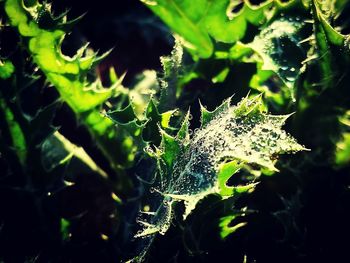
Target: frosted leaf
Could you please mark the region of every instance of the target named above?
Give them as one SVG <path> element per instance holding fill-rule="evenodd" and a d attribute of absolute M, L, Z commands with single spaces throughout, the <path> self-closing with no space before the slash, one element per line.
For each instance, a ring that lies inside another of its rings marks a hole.
<path fill-rule="evenodd" d="M 305 149 L 281 128 L 289 115 L 276 116 L 267 114 L 262 110 L 261 96 L 251 99 L 245 98 L 236 106 L 230 106 L 230 98 L 226 101 L 213 112 L 208 111 L 202 106 L 202 126 L 189 138 L 189 112 L 186 116 L 178 133 L 175 137 L 169 135 L 162 131 L 162 141 L 160 147 L 153 154 L 157 161 L 158 165 L 157 175 L 158 181 L 152 188 L 154 197 L 161 197 L 157 207 L 149 214 L 140 214 L 140 219 L 143 228 L 135 237 L 146 237 L 152 240 L 155 233 L 164 234 L 170 226 L 173 212 L 173 206 L 178 202 L 185 202 L 184 220 L 191 213 L 199 201 L 210 194 L 219 194 L 224 198 L 242 192 L 248 191 L 254 187 L 254 182 L 247 185 L 232 187 L 226 186 L 226 181 L 245 165 L 254 164 L 273 171 L 277 171 L 274 165 L 276 156 L 280 154 L 300 151 Z"/>
<path fill-rule="evenodd" d="M 305 30 L 305 21 L 299 17 L 292 17 L 282 16 L 263 29 L 261 31 L 259 35 L 255 36 L 253 42 L 247 45 L 258 53 L 262 60 L 261 70 L 266 71 L 274 71 L 289 89 L 293 99 L 294 99 L 294 84 L 300 72 L 302 65 L 302 61 L 306 59 L 306 51 L 302 45 L 304 38 L 302 31 Z"/>

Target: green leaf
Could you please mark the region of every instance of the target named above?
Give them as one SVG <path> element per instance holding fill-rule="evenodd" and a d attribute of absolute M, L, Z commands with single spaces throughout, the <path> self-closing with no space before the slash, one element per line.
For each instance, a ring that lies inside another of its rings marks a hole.
<path fill-rule="evenodd" d="M 213 45 L 206 29 L 205 23 L 203 23 L 203 19 L 207 14 L 209 5 L 207 0 L 183 0 L 185 1 L 173 0 L 169 1 L 163 0 L 159 0 L 155 1 L 143 1 L 146 5 L 177 33 L 181 35 L 187 42 L 184 46 L 197 53 L 202 57 L 210 57 L 213 49 Z"/>
<path fill-rule="evenodd" d="M 336 166 L 341 167 L 346 166 L 350 164 L 350 132 L 345 132 L 347 133 L 343 133 L 342 136 L 341 140 L 336 144 L 337 150 L 336 148 L 335 161 Z"/>
<path fill-rule="evenodd" d="M 245 192 L 249 191 L 254 190 L 256 183 L 252 183 L 247 185 L 233 187 L 227 186 L 227 181 L 243 167 L 243 164 L 240 163 L 234 160 L 227 163 L 226 162 L 219 165 L 217 178 L 218 176 L 218 186 L 220 190 L 220 195 L 223 197 L 228 197 Z"/>
<path fill-rule="evenodd" d="M 7 60 L 3 61 L 3 63 L 0 59 L 0 78 L 2 79 L 6 79 L 10 78 L 13 73 L 15 69 L 14 66 L 11 61 Z"/>
<path fill-rule="evenodd" d="M 232 221 L 237 218 L 237 215 L 230 215 L 221 218 L 220 221 L 219 225 L 221 229 L 220 230 L 220 235 L 222 239 L 224 239 L 231 234 L 235 232 L 240 228 L 241 228 L 247 224 L 246 222 L 242 222 L 232 226 Z"/>
<path fill-rule="evenodd" d="M 126 124 L 135 120 L 137 120 L 137 117 L 135 113 L 134 112 L 132 104 L 131 103 L 123 109 L 119 109 L 112 111 L 108 111 L 106 114 L 107 116 L 115 122 L 119 124 Z"/>
<path fill-rule="evenodd" d="M 248 23 L 258 26 L 266 20 L 266 11 L 273 5 L 273 1 L 268 1 L 258 6 L 251 6 L 248 1 L 226 0 L 219 0 L 215 1 L 209 0 L 156 0 L 154 1 L 142 1 L 156 14 L 173 30 L 185 40 L 184 45 L 194 54 L 202 58 L 207 58 L 211 56 L 214 50 L 214 46 L 211 38 L 218 42 L 233 43 L 243 38 L 245 34 Z M 237 13 L 232 13 L 232 9 L 241 4 L 243 5 L 242 9 Z"/>
<path fill-rule="evenodd" d="M 257 26 L 263 24 L 266 20 L 266 13 L 273 5 L 273 1 L 267 1 L 257 6 L 252 6 L 248 1 L 234 0 L 221 0 L 217 1 L 208 1 L 208 12 L 205 18 L 204 18 L 207 30 L 212 38 L 219 42 L 230 43 L 234 43 L 239 40 L 240 40 L 245 36 L 248 24 L 249 23 Z M 242 6 L 240 10 L 236 11 L 240 4 Z"/>
<path fill-rule="evenodd" d="M 339 118 L 339 121 L 341 125 L 341 135 L 339 139 L 336 144 L 335 154 L 334 158 L 335 166 L 339 168 L 347 166 L 350 164 L 350 111 L 347 111 L 344 115 Z"/>
<path fill-rule="evenodd" d="M 206 126 L 209 123 L 216 117 L 221 113 L 226 111 L 229 109 L 230 105 L 231 98 L 230 98 L 226 100 L 220 105 L 220 106 L 213 111 L 212 112 L 208 111 L 200 102 L 201 112 L 201 120 L 200 118 L 202 128 Z"/>
<path fill-rule="evenodd" d="M 116 128 L 121 140 L 123 140 L 123 150 L 130 160 L 133 160 L 137 152 L 140 152 L 151 143 L 155 145 L 159 145 L 162 139 L 162 134 L 159 129 L 169 129 L 169 121 L 175 111 L 170 111 L 163 113 L 159 113 L 156 102 L 151 98 L 145 111 L 141 118 L 137 117 L 134 111 L 133 103 L 131 103 L 125 108 L 120 110 L 108 111 L 105 115 L 116 124 Z"/>
<path fill-rule="evenodd" d="M 181 150 L 181 146 L 178 142 L 176 138 L 166 133 L 165 131 L 161 130 L 161 134 L 162 138 L 161 143 L 161 149 L 160 147 L 161 153 L 161 157 L 167 167 L 172 167 L 175 161 L 177 156 L 180 152 Z"/>
<path fill-rule="evenodd" d="M 76 164 L 72 173 L 74 174 L 86 172 L 95 172 L 103 177 L 107 177 L 107 174 L 100 168 L 98 166 L 85 151 L 82 147 L 79 147 L 73 144 L 61 134 L 57 130 L 43 142 L 41 146 L 41 156 L 42 164 L 45 170 L 49 172 L 58 167 L 64 165 L 68 165 L 70 161 L 74 156 L 79 162 L 79 164 Z"/>
<path fill-rule="evenodd" d="M 71 225 L 69 221 L 63 218 L 61 218 L 60 225 L 60 229 L 63 241 L 64 240 L 68 240 L 70 236 L 70 225 Z"/>
<path fill-rule="evenodd" d="M 185 145 L 190 139 L 189 129 L 190 123 L 189 124 L 190 115 L 190 111 L 188 111 L 185 116 L 183 120 L 180 128 L 177 134 L 177 139 L 184 142 Z"/>
<path fill-rule="evenodd" d="M 4 112 L 5 119 L 9 130 L 12 141 L 13 148 L 14 148 L 16 153 L 19 160 L 22 165 L 25 165 L 27 156 L 27 145 L 25 137 L 23 131 L 21 127 L 15 119 L 15 117 L 13 113 L 6 103 L 5 100 L 0 97 L 0 110 Z"/>
<path fill-rule="evenodd" d="M 119 150 L 123 147 L 124 140 L 118 138 L 117 132 L 112 121 L 105 117 L 100 113 L 102 105 L 110 98 L 116 95 L 125 94 L 125 89 L 120 85 L 123 78 L 115 79 L 110 88 L 104 88 L 101 83 L 101 80 L 97 79 L 93 82 L 88 81 L 88 74 L 99 61 L 109 53 L 99 56 L 87 49 L 87 44 L 78 50 L 75 56 L 71 57 L 62 54 L 61 47 L 64 38 L 71 26 L 71 23 L 66 21 L 65 15 L 54 17 L 51 12 L 49 4 L 33 1 L 28 7 L 20 0 L 5 0 L 5 11 L 9 18 L 10 23 L 13 27 L 17 27 L 20 34 L 25 40 L 23 43 L 27 44 L 27 48 L 34 62 L 45 75 L 49 82 L 56 88 L 60 95 L 60 99 L 67 103 L 76 115 L 77 119 L 85 125 L 95 140 L 98 146 L 116 171 L 121 174 L 121 166 L 130 166 L 132 162 L 128 154 L 120 156 L 123 152 Z"/>
<path fill-rule="evenodd" d="M 147 122 L 143 131 L 143 137 L 146 141 L 151 142 L 155 145 L 159 145 L 161 140 L 161 136 L 160 136 L 158 127 L 165 129 L 169 128 L 170 117 L 171 118 L 172 117 L 176 110 L 171 110 L 163 113 L 159 113 L 158 108 L 155 101 L 151 98 L 147 107 L 145 114 L 145 118 Z"/>
<path fill-rule="evenodd" d="M 121 146 L 118 150 L 122 151 L 122 155 L 126 157 L 125 163 L 132 163 L 137 153 L 143 150 L 143 149 L 148 144 L 144 140 L 142 136 L 142 132 L 145 127 L 146 121 L 138 119 L 134 112 L 131 102 L 128 106 L 123 109 L 119 110 L 120 109 L 106 112 L 106 117 L 115 124 L 116 130 L 119 136 L 118 140 Z"/>
<path fill-rule="evenodd" d="M 345 7 L 347 1 L 323 1 L 313 0 L 313 5 L 314 10 L 316 18 L 317 16 L 316 22 L 320 22 L 323 28 L 328 40 L 333 44 L 337 46 L 343 46 L 346 36 L 337 31 L 334 26 L 331 25 L 331 21 L 335 19 L 341 12 Z"/>

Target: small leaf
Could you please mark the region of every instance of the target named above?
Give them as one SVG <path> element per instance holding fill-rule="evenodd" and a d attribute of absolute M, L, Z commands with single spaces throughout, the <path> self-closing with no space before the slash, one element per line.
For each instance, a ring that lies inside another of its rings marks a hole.
<path fill-rule="evenodd" d="M 67 240 L 69 239 L 70 235 L 70 225 L 71 225 L 69 221 L 63 218 L 62 217 L 60 223 L 60 227 L 62 238 L 62 239 L 66 241 Z"/>
<path fill-rule="evenodd" d="M 161 149 L 162 153 L 161 157 L 165 162 L 167 166 L 168 167 L 172 167 L 177 155 L 180 153 L 181 147 L 178 142 L 176 138 L 166 133 L 165 131 L 161 130 L 161 139 L 162 137 L 161 144 Z"/>
<path fill-rule="evenodd" d="M 15 69 L 14 66 L 11 61 L 7 60 L 3 61 L 3 63 L 0 59 L 0 78 L 2 79 L 6 79 L 10 78 L 13 73 Z"/>
<path fill-rule="evenodd" d="M 106 114 L 108 117 L 116 123 L 121 124 L 126 124 L 133 121 L 137 119 L 137 118 L 134 112 L 132 104 L 130 104 L 123 109 L 119 109 L 112 111 L 108 111 Z"/>
<path fill-rule="evenodd" d="M 13 113 L 10 108 L 6 104 L 5 99 L 4 101 L 1 97 L 0 100 L 0 110 L 3 111 L 4 115 L 10 134 L 12 141 L 13 148 L 14 148 L 16 153 L 19 160 L 22 165 L 25 165 L 27 156 L 27 143 L 22 129 L 18 122 L 15 119 L 15 117 Z"/>
<path fill-rule="evenodd" d="M 220 219 L 220 223 L 219 225 L 221 229 L 220 234 L 221 238 L 224 239 L 228 236 L 235 232 L 240 228 L 244 227 L 247 223 L 245 222 L 238 223 L 235 225 L 231 226 L 232 222 L 237 216 L 235 215 L 231 215 L 229 216 L 223 217 Z"/>

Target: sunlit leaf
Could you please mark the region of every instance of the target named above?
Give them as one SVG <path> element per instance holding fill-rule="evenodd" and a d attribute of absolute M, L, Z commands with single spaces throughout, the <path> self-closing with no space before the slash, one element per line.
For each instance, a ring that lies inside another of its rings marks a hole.
<path fill-rule="evenodd" d="M 202 58 L 207 58 L 211 56 L 213 52 L 214 46 L 213 42 L 211 38 L 219 42 L 229 43 L 233 43 L 243 38 L 246 32 L 247 27 L 249 23 L 256 25 L 260 24 L 266 20 L 266 11 L 273 5 L 273 1 L 268 1 L 258 6 L 253 6 L 247 1 L 239 1 L 221 0 L 217 1 L 201 0 L 187 0 L 183 1 L 175 0 L 168 1 L 162 0 L 156 0 L 154 1 L 143 1 L 150 9 L 162 19 L 165 23 L 185 40 L 184 45 L 194 54 Z M 237 10 L 237 6 L 242 8 Z"/>
<path fill-rule="evenodd" d="M 14 67 L 12 63 L 12 62 L 7 60 L 3 61 L 0 60 L 0 78 L 5 79 L 10 78 L 12 74 L 14 71 Z"/>

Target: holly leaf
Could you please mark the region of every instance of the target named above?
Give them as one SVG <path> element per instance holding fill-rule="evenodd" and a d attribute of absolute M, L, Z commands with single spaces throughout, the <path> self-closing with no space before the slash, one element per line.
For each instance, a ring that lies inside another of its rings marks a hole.
<path fill-rule="evenodd" d="M 125 156 L 118 158 L 120 146 L 113 122 L 103 116 L 100 112 L 103 105 L 108 99 L 123 93 L 124 89 L 120 86 L 123 78 L 115 79 L 109 88 L 103 87 L 99 78 L 94 81 L 90 81 L 88 77 L 89 72 L 95 67 L 98 62 L 108 55 L 108 52 L 100 56 L 88 49 L 88 45 L 85 45 L 78 50 L 74 56 L 68 57 L 62 53 L 61 46 L 65 36 L 71 29 L 71 25 L 77 21 L 69 22 L 66 18 L 66 13 L 56 17 L 52 14 L 50 4 L 37 1 L 33 1 L 26 3 L 20 0 L 5 0 L 5 11 L 9 19 L 11 26 L 17 28 L 20 35 L 26 41 L 23 41 L 34 62 L 45 75 L 48 81 L 56 88 L 60 95 L 60 99 L 67 103 L 76 115 L 79 121 L 85 125 L 95 140 L 97 145 L 116 170 L 121 166 L 127 166 L 130 162 L 124 164 Z"/>
<path fill-rule="evenodd" d="M 233 187 L 227 187 L 227 180 L 234 175 L 242 168 L 249 165 L 255 165 L 271 171 L 279 171 L 275 166 L 277 155 L 306 150 L 281 128 L 289 115 L 272 115 L 265 113 L 260 95 L 252 99 L 245 98 L 236 106 L 230 106 L 230 98 L 212 112 L 206 111 L 202 105 L 202 126 L 190 137 L 188 114 L 186 115 L 181 127 L 176 136 L 172 136 L 162 131 L 162 140 L 159 148 L 150 152 L 157 162 L 157 183 L 153 185 L 152 191 L 156 192 L 161 201 L 146 215 L 140 213 L 140 224 L 144 226 L 136 235 L 136 237 L 149 237 L 150 243 L 156 233 L 164 234 L 169 228 L 171 223 L 173 206 L 179 202 L 184 202 L 185 208 L 183 215 L 184 220 L 191 213 L 201 199 L 211 194 L 219 194 L 223 199 L 252 190 L 255 186 L 255 182 L 245 185 Z M 141 252 L 141 257 L 146 253 L 147 245 Z"/>

